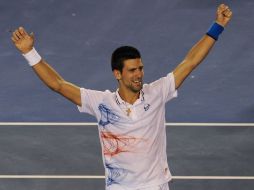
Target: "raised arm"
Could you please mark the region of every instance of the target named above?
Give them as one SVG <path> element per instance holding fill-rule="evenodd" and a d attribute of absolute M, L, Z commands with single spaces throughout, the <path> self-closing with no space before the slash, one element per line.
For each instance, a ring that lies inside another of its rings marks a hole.
<path fill-rule="evenodd" d="M 80 89 L 79 87 L 64 80 L 50 65 L 46 63 L 46 61 L 37 57 L 38 63 L 34 63 L 32 67 L 35 72 L 38 76 L 49 88 L 58 93 L 62 95 L 66 98 L 73 102 L 75 104 L 81 106 L 81 100 Z M 33 48 L 34 44 L 34 35 L 32 34 L 28 34 L 23 27 L 19 27 L 14 33 L 13 31 L 12 40 L 16 47 L 23 55 L 27 55 Z"/>
<path fill-rule="evenodd" d="M 207 55 L 215 43 L 215 39 L 209 35 L 204 35 L 199 42 L 195 44 L 187 54 L 183 61 L 177 66 L 173 72 L 174 73 L 176 89 L 180 87 L 183 82 L 187 77 L 202 61 Z M 230 20 L 232 16 L 232 13 L 228 6 L 222 4 L 218 7 L 216 17 L 216 23 L 223 27 L 227 25 Z"/>

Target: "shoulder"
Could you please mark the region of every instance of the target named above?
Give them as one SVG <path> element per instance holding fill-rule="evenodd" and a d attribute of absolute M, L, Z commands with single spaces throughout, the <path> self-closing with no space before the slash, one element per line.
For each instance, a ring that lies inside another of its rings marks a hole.
<path fill-rule="evenodd" d="M 103 95 L 101 96 L 106 95 L 110 95 L 113 94 L 111 95 L 115 94 L 113 93 L 109 90 L 102 91 L 89 89 L 85 88 L 80 88 L 80 91 L 81 95 L 89 95 L 87 94 L 96 95 Z"/>
<path fill-rule="evenodd" d="M 104 99 L 106 99 L 114 97 L 114 93 L 109 90 L 101 91 L 97 90 L 93 90 L 84 88 L 80 88 L 81 98 L 83 101 L 81 102 L 88 102 L 86 101 L 96 102 L 100 102 Z"/>
<path fill-rule="evenodd" d="M 174 95 L 175 91 L 175 85 L 174 76 L 172 72 L 163 77 L 162 77 L 155 81 L 148 84 L 144 84 L 143 87 L 143 89 L 144 93 L 150 95 L 158 97 L 159 96 L 163 98 L 163 99 L 167 99 L 167 96 L 173 93 Z"/>

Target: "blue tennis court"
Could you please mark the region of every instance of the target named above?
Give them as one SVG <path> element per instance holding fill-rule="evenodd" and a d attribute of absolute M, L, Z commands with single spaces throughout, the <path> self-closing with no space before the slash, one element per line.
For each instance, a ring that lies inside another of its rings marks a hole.
<path fill-rule="evenodd" d="M 23 2 L 13 0 L 0 2 L 1 40 L 0 46 L 1 74 L 0 85 L 1 89 L 0 98 L 0 190 L 33 190 L 65 190 L 70 189 L 95 190 L 104 189 L 104 175 L 99 138 L 95 119 L 89 115 L 79 113 L 75 105 L 45 87 L 12 44 L 10 31 L 22 25 L 30 32 L 34 32 L 36 38 L 35 47 L 46 60 L 67 80 L 79 86 L 91 89 L 116 91 L 117 85 L 110 67 L 110 57 L 114 49 L 122 45 L 133 45 L 141 51 L 145 74 L 145 82 L 148 83 L 166 75 L 178 65 L 192 46 L 204 35 L 214 20 L 216 8 L 221 3 L 229 4 L 234 13 L 233 18 L 207 58 L 188 78 L 178 92 L 178 97 L 169 103 L 166 110 L 167 132 L 167 149 L 169 166 L 173 176 L 173 181 L 170 185 L 170 190 L 208 190 L 229 189 L 254 190 L 254 163 L 253 159 L 254 115 L 253 61 L 254 57 L 253 51 L 254 29 L 252 25 L 254 18 L 253 12 L 254 2 L 250 0 L 240 1 L 221 1 L 181 0 L 137 1 L 131 0 L 85 1 L 79 0 L 67 1 L 47 0 L 43 1 L 31 0 Z"/>

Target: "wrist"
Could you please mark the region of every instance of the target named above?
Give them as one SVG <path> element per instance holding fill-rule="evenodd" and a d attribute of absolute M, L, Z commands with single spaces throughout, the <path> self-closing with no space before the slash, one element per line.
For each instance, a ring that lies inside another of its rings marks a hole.
<path fill-rule="evenodd" d="M 22 54 L 26 54 L 32 50 L 34 48 L 32 47 L 28 47 L 30 48 L 20 50 Z"/>
<path fill-rule="evenodd" d="M 217 41 L 221 33 L 223 32 L 224 28 L 223 26 L 216 22 L 215 21 L 206 34 L 212 38 Z"/>
<path fill-rule="evenodd" d="M 34 46 L 29 52 L 22 54 L 27 61 L 30 66 L 33 66 L 40 62 L 42 58 L 41 57 L 35 49 Z"/>
<path fill-rule="evenodd" d="M 223 23 L 217 20 L 214 22 L 221 26 L 225 28 L 226 24 Z"/>

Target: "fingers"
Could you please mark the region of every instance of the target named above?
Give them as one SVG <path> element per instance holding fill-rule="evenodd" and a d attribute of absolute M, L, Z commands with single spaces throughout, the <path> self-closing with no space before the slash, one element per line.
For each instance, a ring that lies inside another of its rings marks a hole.
<path fill-rule="evenodd" d="M 229 7 L 228 6 L 224 4 L 220 4 L 217 10 L 217 12 L 221 13 L 227 9 L 229 9 Z"/>
<path fill-rule="evenodd" d="M 11 39 L 14 44 L 18 50 L 19 50 L 24 54 L 28 52 L 33 48 L 34 42 L 34 37 L 31 35 L 27 34 L 27 33 L 23 27 L 19 27 L 19 28 L 15 30 L 12 34 L 12 35 Z"/>
<path fill-rule="evenodd" d="M 18 30 L 20 29 L 16 29 L 13 33 L 14 38 L 17 40 L 24 38 L 23 37 L 22 33 Z"/>
<path fill-rule="evenodd" d="M 13 42 L 14 43 L 18 42 L 17 41 L 14 37 L 11 37 L 11 39 Z"/>
<path fill-rule="evenodd" d="M 230 17 L 232 16 L 232 12 L 228 6 L 224 4 L 222 4 L 218 7 L 217 12 L 218 14 L 222 14 L 223 16 L 231 18 Z"/>
<path fill-rule="evenodd" d="M 12 41 L 16 42 L 21 39 L 25 38 L 28 34 L 27 33 L 23 27 L 19 27 L 19 28 L 15 30 L 12 34 Z"/>
<path fill-rule="evenodd" d="M 228 10 L 225 10 L 222 14 L 227 17 L 230 18 L 232 15 L 232 11 L 230 9 L 226 9 Z"/>
<path fill-rule="evenodd" d="M 19 27 L 19 29 L 18 29 L 21 34 L 24 35 L 28 35 L 26 31 L 23 27 Z"/>
<path fill-rule="evenodd" d="M 16 42 L 19 40 L 19 37 L 17 36 L 15 32 L 13 32 L 12 35 L 12 39 L 15 43 Z"/>

